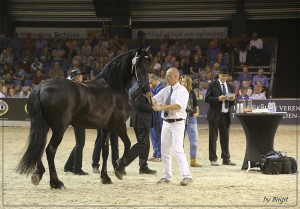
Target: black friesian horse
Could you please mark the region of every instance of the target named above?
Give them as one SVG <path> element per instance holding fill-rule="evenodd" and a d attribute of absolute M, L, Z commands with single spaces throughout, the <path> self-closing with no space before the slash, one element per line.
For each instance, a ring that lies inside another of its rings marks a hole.
<path fill-rule="evenodd" d="M 69 125 L 76 125 L 85 128 L 100 129 L 107 129 L 107 133 L 103 137 L 102 141 L 103 147 L 103 163 L 101 173 L 101 179 L 104 184 L 112 183 L 107 174 L 108 142 L 108 136 L 109 130 L 114 130 L 124 143 L 124 153 L 121 159 L 125 159 L 131 146 L 130 140 L 127 134 L 126 126 L 126 122 L 130 115 L 131 108 L 129 101 L 128 93 L 133 77 L 135 77 L 144 93 L 149 92 L 148 69 L 150 58 L 149 49 L 139 49 L 131 50 L 116 57 L 106 65 L 96 79 L 85 83 L 79 83 L 69 80 L 60 78 L 48 80 L 34 88 L 28 99 L 27 106 L 31 124 L 29 136 L 29 143 L 27 149 L 18 165 L 17 170 L 20 174 L 29 174 L 33 172 L 31 179 L 34 185 L 38 185 L 46 171 L 41 159 L 46 145 L 48 131 L 50 127 L 52 131 L 52 136 L 46 149 L 46 153 L 49 167 L 51 188 L 60 189 L 65 189 L 64 184 L 58 178 L 55 166 L 54 160 L 57 149 L 62 140 L 65 132 Z M 121 168 L 115 171 L 117 178 L 122 179 Z"/>

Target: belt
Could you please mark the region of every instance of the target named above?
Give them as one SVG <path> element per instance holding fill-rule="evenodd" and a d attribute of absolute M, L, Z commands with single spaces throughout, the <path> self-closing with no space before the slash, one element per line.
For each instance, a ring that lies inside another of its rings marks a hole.
<path fill-rule="evenodd" d="M 169 123 L 174 123 L 175 122 L 185 120 L 181 118 L 178 119 L 162 119 L 165 121 Z"/>

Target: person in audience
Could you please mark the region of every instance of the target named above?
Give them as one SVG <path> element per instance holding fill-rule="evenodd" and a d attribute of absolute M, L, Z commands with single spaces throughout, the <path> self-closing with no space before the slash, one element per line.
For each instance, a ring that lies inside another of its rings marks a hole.
<path fill-rule="evenodd" d="M 62 47 L 62 43 L 60 42 L 58 42 L 52 50 L 52 59 L 55 63 L 55 61 L 62 62 L 63 60 L 63 56 L 64 58 L 65 51 Z"/>
<path fill-rule="evenodd" d="M 231 40 L 230 37 L 227 37 L 223 43 L 221 44 L 221 48 L 220 50 L 223 55 L 223 59 L 226 66 L 230 66 L 231 55 L 232 57 L 234 50 L 234 45 L 233 45 Z"/>
<path fill-rule="evenodd" d="M 257 75 L 254 76 L 252 82 L 252 84 L 254 87 L 259 80 L 261 82 L 263 87 L 268 88 L 269 86 L 269 84 L 268 79 L 266 75 L 264 75 L 264 71 L 261 67 L 260 69 L 259 67 Z"/>
<path fill-rule="evenodd" d="M 31 73 L 31 67 L 29 59 L 29 55 L 24 55 L 24 57 L 19 61 L 17 65 L 25 71 L 26 76 L 30 75 Z"/>
<path fill-rule="evenodd" d="M 0 55 L 0 64 L 3 65 L 6 63 L 7 63 L 11 66 L 12 66 L 14 58 L 12 50 L 12 48 L 10 47 L 8 48 L 4 50 L 3 49 Z"/>
<path fill-rule="evenodd" d="M 207 57 L 207 61 L 206 63 L 211 66 L 215 63 L 216 57 L 220 50 L 219 49 L 217 46 L 217 44 L 215 40 L 211 40 L 209 43 L 209 44 L 208 48 L 206 52 Z"/>
<path fill-rule="evenodd" d="M 240 66 L 244 66 L 246 64 L 248 48 L 249 48 L 249 41 L 247 35 L 247 33 L 242 33 L 240 39 L 238 43 L 238 47 L 235 49 L 239 54 L 239 58 Z"/>
<path fill-rule="evenodd" d="M 247 88 L 247 94 L 250 98 L 253 92 L 250 86 L 250 81 L 243 81 L 243 87 Z M 239 91 L 239 95 L 242 95 L 242 93 L 240 89 Z"/>
<path fill-rule="evenodd" d="M 44 47 L 48 46 L 48 42 L 44 37 L 44 33 L 40 33 L 39 32 L 38 37 L 35 41 L 35 51 L 34 55 L 39 57 L 41 53 L 42 52 Z"/>
<path fill-rule="evenodd" d="M 22 89 L 19 94 L 19 98 L 28 98 L 31 92 L 31 88 L 28 86 L 23 86 Z"/>
<path fill-rule="evenodd" d="M 237 98 L 237 101 L 242 100 L 248 100 L 250 97 L 247 95 L 248 89 L 247 87 L 243 87 L 240 89 L 241 93 Z"/>
<path fill-rule="evenodd" d="M 240 82 L 240 84 L 243 84 L 244 81 L 248 81 L 252 82 L 253 77 L 251 73 L 248 72 L 248 68 L 249 67 L 245 66 L 243 68 L 243 73 L 239 75 L 238 79 Z"/>
<path fill-rule="evenodd" d="M 25 38 L 23 39 L 22 44 L 23 52 L 23 56 L 27 55 L 31 55 L 34 49 L 35 45 L 35 39 L 32 38 L 32 34 L 30 33 L 31 32 L 27 33 Z"/>
<path fill-rule="evenodd" d="M 154 74 L 158 75 L 158 74 L 161 69 L 161 65 L 158 61 L 158 58 L 155 56 L 154 56 L 151 62 L 149 71 L 153 73 Z"/>
<path fill-rule="evenodd" d="M 261 93 L 265 94 L 266 98 L 268 98 L 268 89 L 262 85 L 261 81 L 257 81 L 256 84 L 257 85 L 262 89 L 261 92 Z"/>
<path fill-rule="evenodd" d="M 54 66 L 49 72 L 48 77 L 51 78 L 64 78 L 64 72 L 62 68 L 60 67 L 60 63 L 56 61 L 55 63 L 54 61 Z"/>
<path fill-rule="evenodd" d="M 3 66 L 0 71 L 0 77 L 4 78 L 8 73 L 13 74 L 13 72 L 9 64 L 8 63 L 4 63 Z"/>
<path fill-rule="evenodd" d="M 204 82 L 199 82 L 198 87 L 199 96 L 198 99 L 204 99 L 207 91 L 207 89 Z"/>
<path fill-rule="evenodd" d="M 17 70 L 13 77 L 14 83 L 16 85 L 22 85 L 24 84 L 25 76 L 25 72 L 23 68 L 19 66 L 16 67 Z"/>
<path fill-rule="evenodd" d="M 46 67 L 50 66 L 51 59 L 52 55 L 49 49 L 49 47 L 45 46 L 44 45 L 43 49 L 40 54 L 39 58 L 42 63 L 44 67 Z"/>
<path fill-rule="evenodd" d="M 46 76 L 44 74 L 43 76 L 42 70 L 38 69 L 32 79 L 32 85 L 33 87 L 37 85 L 38 85 L 46 80 Z"/>
<path fill-rule="evenodd" d="M 67 78 L 70 74 L 70 72 L 74 70 L 79 68 L 80 67 L 80 63 L 79 60 L 75 59 L 72 59 L 72 63 L 70 68 L 68 70 L 66 76 Z"/>
<path fill-rule="evenodd" d="M 0 99 L 3 98 L 7 97 L 6 96 L 6 93 L 7 89 L 4 85 L 3 81 L 1 79 L 0 81 Z"/>
<path fill-rule="evenodd" d="M 163 62 L 162 66 L 162 70 L 167 71 L 169 68 L 173 67 L 173 63 L 175 60 L 175 58 L 170 54 L 169 53 L 166 57 L 165 62 Z"/>
<path fill-rule="evenodd" d="M 191 55 L 191 53 L 189 49 L 188 50 L 188 45 L 186 42 L 183 46 L 182 50 L 180 52 L 180 59 L 184 59 L 184 62 L 188 63 L 190 59 Z"/>
<path fill-rule="evenodd" d="M 6 98 L 19 98 L 19 95 L 16 93 L 16 89 L 14 88 L 12 88 L 8 90 L 8 95 L 7 93 Z"/>
<path fill-rule="evenodd" d="M 95 67 L 96 68 L 92 68 L 91 73 L 91 80 L 92 80 L 96 79 L 97 75 L 101 72 L 104 66 L 104 63 L 99 61 L 100 62 L 96 62 Z"/>
<path fill-rule="evenodd" d="M 199 73 L 198 75 L 200 68 L 201 70 L 201 64 L 199 60 L 199 58 L 197 54 L 195 54 L 193 59 L 190 64 L 190 75 L 194 78 L 199 76 Z"/>
<path fill-rule="evenodd" d="M 250 98 L 253 100 L 265 100 L 266 98 L 265 94 L 261 93 L 262 88 L 258 85 L 255 85 L 254 88 L 254 92 Z"/>
<path fill-rule="evenodd" d="M 89 45 L 89 41 L 87 39 L 84 41 L 84 45 L 81 47 L 82 55 L 86 57 L 86 59 L 90 56 L 92 51 L 92 47 Z"/>
<path fill-rule="evenodd" d="M 14 88 L 14 82 L 13 78 L 12 73 L 7 73 L 5 77 L 4 84 L 4 85 L 7 89 Z"/>
<path fill-rule="evenodd" d="M 13 36 L 10 40 L 10 45 L 12 48 L 13 55 L 14 57 L 13 62 L 16 63 L 21 59 L 23 51 L 22 53 L 22 40 L 23 39 L 19 38 L 19 34 L 16 32 L 12 34 L 14 35 Z"/>
<path fill-rule="evenodd" d="M 258 35 L 255 31 L 252 35 L 252 40 L 250 42 L 248 56 L 248 58 L 247 58 L 250 64 L 255 64 L 255 65 L 259 64 L 259 56 L 261 55 L 263 47 L 263 43 L 262 39 L 258 38 Z"/>
<path fill-rule="evenodd" d="M 169 47 L 169 52 L 171 52 L 173 57 L 177 58 L 176 59 L 176 60 L 180 60 L 180 56 L 181 48 L 179 40 L 175 40 L 174 44 L 173 45 Z"/>
<path fill-rule="evenodd" d="M 44 69 L 43 68 L 43 64 L 42 64 L 37 56 L 34 57 L 34 61 L 31 65 L 31 67 L 30 74 L 32 75 L 36 74 L 36 73 L 38 69 L 42 71 L 42 73 Z"/>

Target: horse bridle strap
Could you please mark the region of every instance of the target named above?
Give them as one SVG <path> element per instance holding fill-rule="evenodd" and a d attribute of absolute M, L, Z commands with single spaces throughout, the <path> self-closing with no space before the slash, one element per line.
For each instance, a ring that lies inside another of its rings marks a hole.
<path fill-rule="evenodd" d="M 136 52 L 135 56 L 132 60 L 132 69 L 131 74 L 133 74 L 134 69 L 135 71 L 135 76 L 137 81 L 138 81 L 137 70 L 137 61 L 138 59 L 137 52 Z"/>

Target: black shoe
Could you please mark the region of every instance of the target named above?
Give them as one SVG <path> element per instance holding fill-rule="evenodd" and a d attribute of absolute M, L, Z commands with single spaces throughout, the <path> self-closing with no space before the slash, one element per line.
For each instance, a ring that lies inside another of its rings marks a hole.
<path fill-rule="evenodd" d="M 124 175 L 127 175 L 127 172 L 125 170 L 125 166 L 123 169 L 122 168 L 120 172 Z"/>
<path fill-rule="evenodd" d="M 221 164 L 226 165 L 236 166 L 236 164 L 229 160 L 223 160 L 223 163 Z"/>
<path fill-rule="evenodd" d="M 147 167 L 148 168 L 140 168 L 139 170 L 139 174 L 155 174 L 158 172 L 155 170 L 151 170 L 151 169 Z"/>
<path fill-rule="evenodd" d="M 69 172 L 73 173 L 73 169 L 65 167 L 64 168 L 64 172 Z"/>
<path fill-rule="evenodd" d="M 73 170 L 73 173 L 76 175 L 88 175 L 88 173 L 83 171 L 81 168 L 80 170 L 76 171 L 77 170 Z"/>

